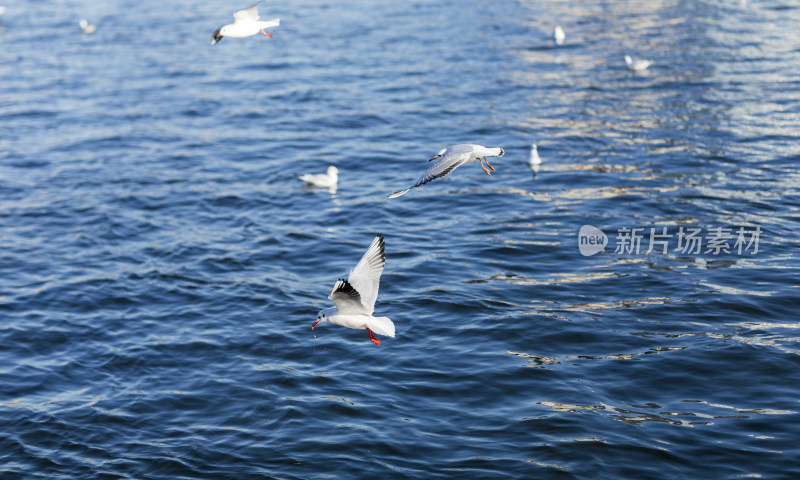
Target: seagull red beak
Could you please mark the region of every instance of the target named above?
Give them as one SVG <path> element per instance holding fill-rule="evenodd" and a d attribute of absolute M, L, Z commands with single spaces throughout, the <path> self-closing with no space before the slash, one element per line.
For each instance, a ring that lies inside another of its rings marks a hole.
<path fill-rule="evenodd" d="M 313 323 L 312 326 L 312 331 L 313 331 L 315 326 L 319 323 L 321 322 L 319 321 L 317 321 Z"/>

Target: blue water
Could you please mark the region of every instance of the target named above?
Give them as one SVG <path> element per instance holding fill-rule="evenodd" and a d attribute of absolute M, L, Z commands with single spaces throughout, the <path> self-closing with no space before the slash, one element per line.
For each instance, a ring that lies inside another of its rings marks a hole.
<path fill-rule="evenodd" d="M 224 39 L 212 48 L 210 34 L 246 3 L 186 1 L 9 2 L 0 22 L 0 477 L 7 479 L 483 478 L 670 479 L 800 477 L 800 366 L 799 279 L 800 161 L 800 5 L 776 1 L 520 1 L 502 0 L 270 2 L 261 5 L 262 18 L 282 17 L 274 38 Z M 346 275 L 378 232 L 386 236 L 387 260 L 375 313 L 393 318 L 398 334 L 375 347 L 365 332 L 327 325 L 310 328 L 336 279 Z M 438 150 L 456 142 L 505 148 L 490 178 L 473 163 L 395 200 L 384 195 L 412 185 Z M 760 231 L 757 248 L 699 253 L 677 251 L 679 229 Z M 332 163 L 342 171 L 337 192 L 305 187 L 294 174 L 323 171 Z M 609 236 L 604 254 L 581 255 L 578 232 L 588 224 Z M 615 251 L 627 229 L 643 228 L 642 251 Z M 669 234 L 668 251 L 645 252 L 650 230 Z M 656 60 L 644 74 L 626 71 L 624 54 Z M 535 176 L 526 162 L 531 142 L 538 143 L 543 163 Z M 84 16 L 99 26 L 94 35 L 81 35 L 77 23 Z M 554 47 L 550 34 L 557 23 L 567 32 L 565 45 Z"/>

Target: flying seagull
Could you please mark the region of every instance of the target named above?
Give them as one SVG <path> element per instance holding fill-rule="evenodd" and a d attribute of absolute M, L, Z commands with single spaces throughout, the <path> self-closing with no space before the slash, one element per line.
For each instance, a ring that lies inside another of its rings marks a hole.
<path fill-rule="evenodd" d="M 459 144 L 441 150 L 438 154 L 431 158 L 430 161 L 437 160 L 418 180 L 413 186 L 407 189 L 387 195 L 387 198 L 395 198 L 403 195 L 413 188 L 418 187 L 438 178 L 445 176 L 463 164 L 479 161 L 482 169 L 489 175 L 495 170 L 489 163 L 486 157 L 502 157 L 505 151 L 501 148 L 488 148 L 480 145 L 472 144 Z M 485 161 L 489 169 L 484 166 L 482 161 Z"/>
<path fill-rule="evenodd" d="M 258 5 L 263 2 L 258 2 L 250 7 L 237 11 L 233 14 L 234 18 L 234 23 L 226 25 L 218 29 L 213 32 L 211 44 L 213 45 L 220 41 L 223 37 L 242 38 L 251 36 L 259 33 L 272 39 L 273 35 L 264 31 L 264 29 L 277 26 L 281 23 L 279 18 L 266 21 L 259 21 Z"/>
<path fill-rule="evenodd" d="M 366 329 L 372 342 L 380 346 L 380 342 L 373 333 L 395 337 L 395 327 L 392 321 L 387 317 L 373 317 L 374 305 L 378 295 L 380 277 L 385 265 L 385 243 L 383 235 L 378 234 L 374 239 L 358 263 L 350 272 L 347 280 L 339 279 L 335 284 L 331 293 L 328 298 L 334 302 L 335 306 L 324 309 L 319 312 L 316 320 L 312 325 L 312 330 L 320 323 L 326 322 L 354 329 Z"/>

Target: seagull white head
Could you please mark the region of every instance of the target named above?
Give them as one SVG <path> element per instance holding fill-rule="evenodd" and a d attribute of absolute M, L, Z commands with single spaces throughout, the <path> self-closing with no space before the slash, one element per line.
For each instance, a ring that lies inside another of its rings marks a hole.
<path fill-rule="evenodd" d="M 317 319 L 312 325 L 312 331 L 320 323 L 328 322 L 330 317 L 336 313 L 337 309 L 336 307 L 330 307 L 322 310 L 317 314 Z"/>
<path fill-rule="evenodd" d="M 329 177 L 339 176 L 337 175 L 340 174 L 340 172 L 337 167 L 333 166 L 329 166 L 327 170 L 327 173 Z"/>

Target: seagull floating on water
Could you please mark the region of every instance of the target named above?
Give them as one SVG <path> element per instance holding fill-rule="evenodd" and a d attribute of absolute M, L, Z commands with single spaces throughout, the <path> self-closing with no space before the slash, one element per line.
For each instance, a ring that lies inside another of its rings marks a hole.
<path fill-rule="evenodd" d="M 530 168 L 533 170 L 534 174 L 538 173 L 539 167 L 542 161 L 538 153 L 538 149 L 536 144 L 534 143 L 531 148 L 530 158 L 529 160 Z"/>
<path fill-rule="evenodd" d="M 211 44 L 213 45 L 220 41 L 223 37 L 242 38 L 251 36 L 259 33 L 272 39 L 273 35 L 264 31 L 264 29 L 274 27 L 280 25 L 280 19 L 278 18 L 266 21 L 259 21 L 258 5 L 263 2 L 258 2 L 250 7 L 237 11 L 233 14 L 234 18 L 234 23 L 226 25 L 218 29 L 213 32 Z"/>
<path fill-rule="evenodd" d="M 96 30 L 96 25 L 92 24 L 91 24 L 85 19 L 80 19 L 79 24 L 83 34 L 91 34 L 95 32 Z"/>
<path fill-rule="evenodd" d="M 311 185 L 321 187 L 335 187 L 337 186 L 339 170 L 334 166 L 329 166 L 326 174 L 299 174 L 298 178 L 306 182 Z"/>
<path fill-rule="evenodd" d="M 652 60 L 634 59 L 627 55 L 625 55 L 625 61 L 627 65 L 629 70 L 636 71 L 643 71 L 647 69 L 654 63 Z"/>
<path fill-rule="evenodd" d="M 563 29 L 560 25 L 557 25 L 554 29 L 553 36 L 554 40 L 557 45 L 561 45 L 564 42 L 565 38 L 565 33 Z"/>
<path fill-rule="evenodd" d="M 320 323 L 326 322 L 354 329 L 366 329 L 372 342 L 380 346 L 380 341 L 375 337 L 374 333 L 391 337 L 395 337 L 395 327 L 392 321 L 387 317 L 373 317 L 374 305 L 378 295 L 380 277 L 385 265 L 385 243 L 383 235 L 378 234 L 374 239 L 358 263 L 350 272 L 347 280 L 339 279 L 335 284 L 331 293 L 328 298 L 334 302 L 335 306 L 324 309 L 319 312 L 316 320 L 312 325 L 312 330 Z"/>
<path fill-rule="evenodd" d="M 438 178 L 445 176 L 463 164 L 479 161 L 482 169 L 489 175 L 495 170 L 488 162 L 487 157 L 500 157 L 504 155 L 504 150 L 501 148 L 488 148 L 481 145 L 471 144 L 459 144 L 441 150 L 438 154 L 431 158 L 430 161 L 438 160 L 435 164 L 430 167 L 418 180 L 415 185 L 404 190 L 387 195 L 387 198 L 395 198 L 403 195 L 413 188 L 418 187 Z M 482 164 L 485 160 L 489 170 Z"/>

